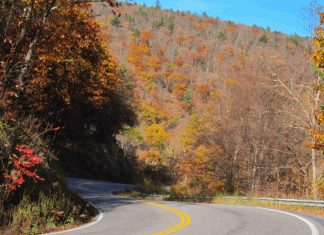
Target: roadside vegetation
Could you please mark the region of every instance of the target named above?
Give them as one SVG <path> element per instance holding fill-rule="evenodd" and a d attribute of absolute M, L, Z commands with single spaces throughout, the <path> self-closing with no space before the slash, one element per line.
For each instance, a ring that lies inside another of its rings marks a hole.
<path fill-rule="evenodd" d="M 74 226 L 91 220 L 95 214 L 94 209 L 77 195 L 68 190 L 65 180 L 65 175 L 71 173 L 62 171 L 69 165 L 74 173 L 83 171 L 81 162 L 86 162 L 88 171 L 84 173 L 94 177 L 123 179 L 121 175 L 127 178 L 132 176 L 124 174 L 127 164 L 126 159 L 117 161 L 120 149 L 114 146 L 113 134 L 117 132 L 124 123 L 131 124 L 133 119 L 132 108 L 128 100 L 122 97 L 126 95 L 131 99 L 118 66 L 110 54 L 105 44 L 99 27 L 92 17 L 88 4 L 68 0 L 32 1 L 10 1 L 5 0 L 1 2 L 0 15 L 0 156 L 0 234 L 35 234 Z M 114 147 L 115 159 L 108 158 L 104 151 L 110 153 Z M 101 171 L 109 169 L 110 174 L 104 175 Z M 111 6 L 116 6 L 116 2 L 108 1 Z M 104 161 L 104 168 L 99 168 Z M 95 147 L 98 153 L 92 152 Z M 90 172 L 98 172 L 95 176 Z M 91 156 L 87 155 L 92 150 Z M 85 149 L 90 145 L 91 149 Z"/>

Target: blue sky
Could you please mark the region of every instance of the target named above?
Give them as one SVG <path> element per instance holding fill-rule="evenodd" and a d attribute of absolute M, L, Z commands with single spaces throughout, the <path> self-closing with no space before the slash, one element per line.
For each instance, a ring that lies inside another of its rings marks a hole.
<path fill-rule="evenodd" d="M 310 31 L 305 29 L 307 28 L 304 18 L 306 13 L 304 9 L 305 7 L 310 5 L 311 0 L 160 0 L 160 3 L 163 8 L 186 11 L 190 11 L 199 14 L 206 12 L 209 16 L 218 17 L 224 20 L 228 20 L 249 25 L 256 25 L 264 27 L 269 27 L 274 31 L 280 31 L 289 34 L 297 34 L 301 36 L 310 36 Z M 149 6 L 153 6 L 156 4 L 156 0 L 132 0 L 139 4 L 145 4 Z M 316 0 L 317 4 L 324 7 L 324 0 Z"/>

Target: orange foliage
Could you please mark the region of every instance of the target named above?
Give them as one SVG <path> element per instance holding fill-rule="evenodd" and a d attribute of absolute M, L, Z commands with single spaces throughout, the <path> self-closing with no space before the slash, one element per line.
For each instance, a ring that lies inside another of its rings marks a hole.
<path fill-rule="evenodd" d="M 184 64 L 185 63 L 183 58 L 179 56 L 175 59 L 174 63 L 175 63 L 177 67 L 182 67 Z"/>
<path fill-rule="evenodd" d="M 204 100 L 205 99 L 206 99 L 209 94 L 210 90 L 208 85 L 206 84 L 198 84 L 196 87 L 198 92 Z"/>
<path fill-rule="evenodd" d="M 179 83 L 175 84 L 173 91 L 174 95 L 178 98 L 176 99 L 182 100 L 184 96 L 184 94 L 187 88 L 187 85 L 184 83 Z"/>
<path fill-rule="evenodd" d="M 287 44 L 287 49 L 292 51 L 293 50 L 297 49 L 296 48 L 296 45 L 292 42 L 288 41 Z"/>
<path fill-rule="evenodd" d="M 161 156 L 159 152 L 155 150 L 150 150 L 148 151 L 144 151 L 140 153 L 139 154 L 138 160 L 143 163 L 147 165 L 155 166 L 156 165 L 160 165 L 162 164 L 162 160 Z"/>
<path fill-rule="evenodd" d="M 38 111 L 45 111 L 46 105 L 54 97 L 67 107 L 74 104 L 76 96 L 85 98 L 89 104 L 95 107 L 100 107 L 110 102 L 108 96 L 109 92 L 116 91 L 120 88 L 120 81 L 117 75 L 117 68 L 116 63 L 109 53 L 106 47 L 102 44 L 102 40 L 99 27 L 95 21 L 88 18 L 88 12 L 79 6 L 60 8 L 60 10 L 52 13 L 52 21 L 45 30 L 49 39 L 46 44 L 39 45 L 37 52 L 39 59 L 34 66 L 33 77 L 26 89 L 27 94 L 33 107 Z M 78 27 L 81 23 L 83 27 Z M 64 43 L 61 42 L 64 38 Z"/>
<path fill-rule="evenodd" d="M 184 75 L 180 73 L 176 72 L 173 72 L 169 74 L 167 78 L 169 81 L 176 81 L 178 82 L 183 80 L 184 79 Z"/>
<path fill-rule="evenodd" d="M 197 57 L 201 60 L 202 60 L 206 59 L 208 50 L 207 46 L 203 43 L 200 43 L 197 47 Z"/>
<path fill-rule="evenodd" d="M 230 23 L 232 24 L 230 24 L 224 28 L 224 31 L 228 33 L 235 33 L 238 29 L 238 25 L 234 24 Z"/>
<path fill-rule="evenodd" d="M 147 64 L 146 64 L 148 68 L 153 70 L 157 72 L 158 71 L 161 69 L 161 62 L 162 64 L 161 58 L 154 56 L 152 56 L 147 59 Z"/>
<path fill-rule="evenodd" d="M 129 49 L 128 62 L 139 68 L 143 68 L 144 66 L 144 62 L 143 60 L 145 56 L 149 55 L 150 50 L 149 50 L 148 46 L 144 44 L 140 44 L 138 45 L 134 43 L 132 43 L 131 45 L 130 43 Z"/>
<path fill-rule="evenodd" d="M 193 24 L 194 29 L 198 31 L 203 31 L 201 30 L 205 29 L 206 25 L 205 22 L 198 22 Z"/>
<path fill-rule="evenodd" d="M 211 18 L 207 18 L 203 20 L 204 24 L 217 25 L 219 22 L 217 19 Z"/>
<path fill-rule="evenodd" d="M 230 57 L 234 56 L 235 50 L 232 44 L 226 44 L 222 47 L 222 51 L 226 57 Z"/>
<path fill-rule="evenodd" d="M 258 35 L 259 31 L 259 29 L 255 26 L 254 26 L 251 28 L 253 35 L 257 36 L 255 35 Z"/>
<path fill-rule="evenodd" d="M 152 33 L 154 32 L 149 31 L 145 31 L 141 33 L 140 36 L 140 40 L 144 43 L 148 45 L 149 41 L 150 40 L 152 39 L 154 34 Z"/>
<path fill-rule="evenodd" d="M 194 41 L 194 37 L 190 35 L 185 35 L 181 36 L 178 36 L 176 39 L 177 43 L 181 45 L 187 43 L 192 43 Z"/>

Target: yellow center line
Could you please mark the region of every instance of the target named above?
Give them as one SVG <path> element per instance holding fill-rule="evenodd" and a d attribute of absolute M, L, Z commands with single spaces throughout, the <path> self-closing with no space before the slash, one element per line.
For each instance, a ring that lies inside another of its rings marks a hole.
<path fill-rule="evenodd" d="M 191 223 L 191 219 L 190 216 L 182 211 L 176 209 L 168 206 L 155 203 L 151 202 L 143 202 L 149 205 L 157 207 L 178 215 L 180 219 L 180 223 L 174 226 L 169 228 L 162 231 L 153 233 L 152 235 L 165 235 L 173 233 L 178 231 L 189 225 Z"/>

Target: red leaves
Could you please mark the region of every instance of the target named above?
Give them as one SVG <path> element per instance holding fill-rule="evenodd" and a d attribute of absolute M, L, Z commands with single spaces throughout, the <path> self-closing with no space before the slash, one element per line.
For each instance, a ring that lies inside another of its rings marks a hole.
<path fill-rule="evenodd" d="M 4 178 L 8 181 L 10 181 L 6 184 L 6 188 L 10 191 L 14 191 L 15 190 L 22 185 L 25 181 L 25 176 L 31 178 L 35 181 L 42 181 L 45 179 L 36 174 L 36 170 L 32 171 L 31 170 L 30 168 L 35 167 L 40 164 L 41 164 L 42 160 L 42 158 L 34 154 L 34 150 L 30 148 L 29 148 L 25 145 L 18 145 L 17 144 L 16 149 L 19 154 L 19 156 L 15 155 L 13 157 L 13 167 L 15 168 L 10 171 L 10 174 L 6 173 L 4 174 Z"/>
<path fill-rule="evenodd" d="M 15 180 L 17 181 L 15 181 L 18 185 L 22 185 L 25 181 L 22 175 L 20 175 L 18 179 Z"/>
<path fill-rule="evenodd" d="M 60 127 L 55 127 L 57 128 L 52 128 L 52 131 L 58 131 L 62 128 Z"/>

